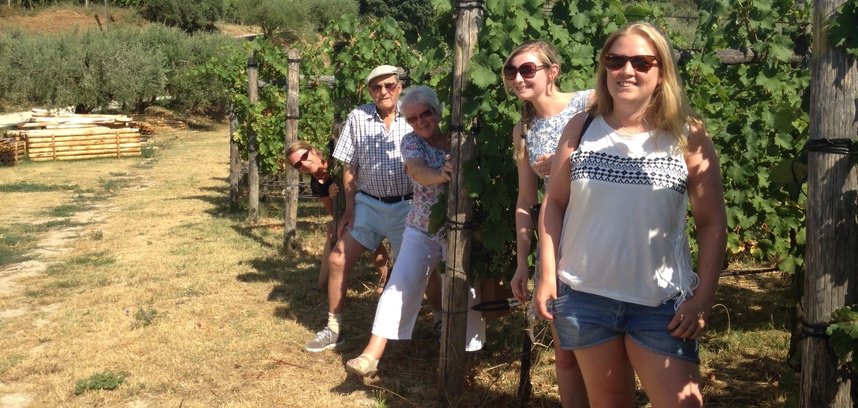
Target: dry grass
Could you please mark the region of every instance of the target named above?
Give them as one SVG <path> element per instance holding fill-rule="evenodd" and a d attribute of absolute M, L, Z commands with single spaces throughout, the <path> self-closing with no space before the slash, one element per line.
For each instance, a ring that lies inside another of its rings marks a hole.
<path fill-rule="evenodd" d="M 302 251 L 284 257 L 279 253 L 282 229 L 249 227 L 242 222 L 244 214 L 227 212 L 227 131 L 222 127 L 206 132 L 182 131 L 156 135 L 159 148 L 157 158 L 35 163 L 0 169 L 0 187 L 26 184 L 45 188 L 9 188 L 0 194 L 0 234 L 29 236 L 10 252 L 27 250 L 33 264 L 14 263 L 0 266 L 0 398 L 33 406 L 188 407 L 355 407 L 432 406 L 437 399 L 437 347 L 428 313 L 421 314 L 413 341 L 393 342 L 380 365 L 380 380 L 366 384 L 347 377 L 342 363 L 359 353 L 368 337 L 377 297 L 372 290 L 376 278 L 365 258 L 351 277 L 345 329 L 349 337 L 342 351 L 314 354 L 303 352 L 302 347 L 324 323 L 326 301 L 310 289 L 315 284 L 325 218 L 320 206 L 304 200 L 299 214 Z M 718 300 L 726 305 L 713 313 L 713 327 L 703 347 L 705 391 L 710 406 L 784 406 L 785 390 L 778 387 L 789 371 L 784 363 L 787 346 L 785 284 L 776 274 L 724 279 Z M 469 356 L 463 406 L 515 406 L 522 321 L 520 312 L 490 321 L 488 349 Z M 558 404 L 551 351 L 542 351 L 534 369 L 532 407 L 552 407 Z M 118 389 L 74 393 L 75 382 L 105 371 L 128 373 Z M 278 206 L 266 202 L 264 224 L 275 224 Z"/>

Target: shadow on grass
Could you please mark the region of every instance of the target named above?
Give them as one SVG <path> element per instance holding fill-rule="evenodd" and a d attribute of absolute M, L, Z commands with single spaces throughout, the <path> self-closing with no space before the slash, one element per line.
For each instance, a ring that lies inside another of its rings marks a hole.
<path fill-rule="evenodd" d="M 736 277 L 727 277 L 721 278 L 716 296 L 716 305 L 713 309 L 706 329 L 720 332 L 731 330 L 751 331 L 773 328 L 788 328 L 791 320 L 793 306 L 797 301 L 790 276 L 782 273 L 767 273 Z"/>
<path fill-rule="evenodd" d="M 790 398 L 788 389 L 797 387 L 790 369 L 777 353 L 764 354 L 750 345 L 738 349 L 729 332 L 755 338 L 766 336 L 768 332 L 777 332 L 781 343 L 790 321 L 793 302 L 789 277 L 769 273 L 765 274 L 722 278 L 716 300 L 721 305 L 713 309 L 708 332 L 702 345 L 718 357 L 709 362 L 703 374 L 704 395 L 707 406 L 718 407 L 750 406 L 761 407 L 781 406 Z M 304 246 L 287 254 L 280 254 L 280 241 L 242 225 L 247 210 L 229 211 L 228 187 L 200 188 L 200 195 L 185 198 L 203 200 L 212 204 L 209 215 L 235 221 L 233 230 L 269 250 L 268 254 L 249 260 L 246 271 L 236 276 L 236 280 L 247 283 L 269 282 L 272 286 L 266 299 L 273 304 L 273 317 L 296 322 L 313 332 L 323 327 L 326 319 L 327 293 L 315 291 L 321 251 L 313 247 L 312 236 L 318 237 L 329 219 L 323 209 L 315 200 L 299 199 L 297 230 Z M 434 335 L 430 309 L 423 305 L 411 341 L 390 341 L 379 367 L 379 378 L 369 381 L 349 376 L 330 390 L 341 394 L 367 390 L 378 406 L 394 407 L 435 406 L 440 398 L 438 379 L 440 346 Z M 517 394 L 524 322 L 520 308 L 505 316 L 487 321 L 487 344 L 483 351 L 465 354 L 461 360 L 465 371 L 461 406 L 486 407 L 516 407 L 520 405 Z M 366 253 L 352 270 L 349 278 L 343 328 L 347 343 L 334 351 L 326 351 L 343 365 L 347 360 L 360 354 L 369 338 L 378 297 L 374 290 L 377 275 Z M 536 350 L 532 378 L 533 390 L 528 407 L 557 407 L 559 402 L 553 370 L 553 350 L 546 349 L 550 339 L 544 338 L 543 347 Z M 260 204 L 260 211 L 276 219 L 282 211 L 282 199 L 270 198 Z M 636 396 L 636 406 L 647 406 L 646 398 L 639 390 Z"/>

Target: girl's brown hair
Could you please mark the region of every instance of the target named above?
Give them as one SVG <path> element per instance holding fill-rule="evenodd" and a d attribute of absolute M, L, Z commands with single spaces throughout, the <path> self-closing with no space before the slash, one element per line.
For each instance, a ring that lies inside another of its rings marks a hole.
<path fill-rule="evenodd" d="M 561 63 L 559 55 L 553 46 L 546 42 L 541 40 L 532 40 L 522 44 L 513 50 L 505 61 L 504 66 L 508 65 L 513 58 L 520 54 L 528 52 L 533 54 L 542 64 L 548 67 L 555 65 L 559 68 Z M 521 124 L 521 141 L 514 146 L 514 158 L 518 161 L 526 156 L 526 133 L 535 115 L 535 108 L 531 102 L 527 101 L 523 101 L 520 124 Z M 547 89 L 549 93 L 553 92 L 556 88 L 556 78 L 551 78 L 549 73 L 549 76 L 554 86 Z M 503 76 L 505 88 L 509 89 L 510 85 L 510 81 L 506 80 Z M 545 70 L 546 74 L 551 70 Z"/>

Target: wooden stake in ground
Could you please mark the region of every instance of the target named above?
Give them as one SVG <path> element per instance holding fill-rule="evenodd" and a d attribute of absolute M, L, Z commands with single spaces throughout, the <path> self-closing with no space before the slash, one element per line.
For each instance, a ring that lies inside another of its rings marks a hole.
<path fill-rule="evenodd" d="M 258 155 L 257 137 L 251 126 L 247 126 L 248 132 L 247 138 L 248 148 L 248 182 L 249 186 L 248 201 L 248 214 L 247 221 L 252 223 L 257 221 L 258 217 L 259 195 L 259 177 L 257 161 Z M 258 86 L 257 65 L 255 56 L 252 52 L 247 64 L 248 88 L 248 97 L 251 105 L 255 105 L 258 100 Z M 252 120 L 249 116 L 248 120 Z"/>
<path fill-rule="evenodd" d="M 842 49 L 832 48 L 828 38 L 828 29 L 833 12 L 844 4 L 846 0 L 819 0 L 813 2 L 813 38 L 811 68 L 810 137 L 808 148 L 808 184 L 806 266 L 804 288 L 802 332 L 807 335 L 802 341 L 802 366 L 800 407 L 853 407 L 849 370 L 840 367 L 825 332 L 833 311 L 858 302 L 858 292 L 854 289 L 858 281 L 858 224 L 856 220 L 858 204 L 858 170 L 854 157 L 858 135 L 858 105 L 858 63 Z"/>
<path fill-rule="evenodd" d="M 229 161 L 230 165 L 229 180 L 229 195 L 230 209 L 234 211 L 239 208 L 239 187 L 241 176 L 241 162 L 239 146 L 235 139 L 236 117 L 234 110 L 231 106 L 229 117 L 229 135 L 230 157 Z"/>
<path fill-rule="evenodd" d="M 465 367 L 464 350 L 466 335 L 468 300 L 468 289 L 467 272 L 470 268 L 471 227 L 473 216 L 473 203 L 465 190 L 463 164 L 474 157 L 475 143 L 472 135 L 464 130 L 462 109 L 464 89 L 467 83 L 467 74 L 472 54 L 478 38 L 479 24 L 482 20 L 482 2 L 459 0 L 456 33 L 451 112 L 451 126 L 452 130 L 451 155 L 454 171 L 448 189 L 448 201 L 447 216 L 449 220 L 447 235 L 448 254 L 445 273 L 443 278 L 442 307 L 443 312 L 439 372 L 440 406 L 458 406 L 462 397 Z"/>
<path fill-rule="evenodd" d="M 297 50 L 291 48 L 288 52 L 288 70 L 287 97 L 284 150 L 284 159 L 288 164 L 288 159 L 285 154 L 285 149 L 293 142 L 298 140 L 299 100 L 299 84 L 300 56 Z M 283 253 L 297 248 L 295 240 L 297 224 L 298 190 L 299 175 L 297 170 L 291 168 L 286 170 L 286 184 L 285 191 Z"/>

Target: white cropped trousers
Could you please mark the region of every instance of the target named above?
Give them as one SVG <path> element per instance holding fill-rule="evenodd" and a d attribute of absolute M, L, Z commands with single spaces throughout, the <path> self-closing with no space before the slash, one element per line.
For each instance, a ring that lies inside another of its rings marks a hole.
<path fill-rule="evenodd" d="M 373 324 L 372 334 L 391 340 L 410 340 L 419 312 L 429 277 L 433 270 L 445 257 L 445 241 L 432 240 L 429 236 L 411 227 L 406 227 L 398 256 L 395 262 L 387 284 L 379 300 Z M 465 351 L 475 351 L 481 349 L 485 340 L 485 323 L 481 313 L 469 308 L 478 302 L 478 294 L 475 288 L 469 288 L 469 303 L 466 334 Z"/>

